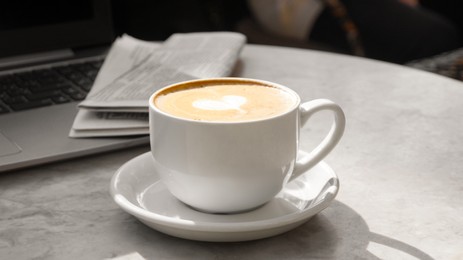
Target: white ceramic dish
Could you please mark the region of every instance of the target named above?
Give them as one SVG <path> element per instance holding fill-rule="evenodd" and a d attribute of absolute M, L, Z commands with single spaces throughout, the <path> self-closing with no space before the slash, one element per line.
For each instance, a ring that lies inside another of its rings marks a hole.
<path fill-rule="evenodd" d="M 111 180 L 110 192 L 114 200 L 121 208 L 147 225 L 161 232 L 174 236 L 193 240 L 223 242 L 242 241 L 258 239 L 277 235 L 290 230 L 304 223 L 311 217 L 326 208 L 336 196 L 339 188 L 339 182 L 336 175 L 329 165 L 323 162 L 319 163 L 306 173 L 291 182 L 271 201 L 259 208 L 248 212 L 236 214 L 210 214 L 196 211 L 174 198 L 160 180 L 153 166 L 153 159 L 151 153 L 147 152 L 130 160 L 120 167 Z"/>

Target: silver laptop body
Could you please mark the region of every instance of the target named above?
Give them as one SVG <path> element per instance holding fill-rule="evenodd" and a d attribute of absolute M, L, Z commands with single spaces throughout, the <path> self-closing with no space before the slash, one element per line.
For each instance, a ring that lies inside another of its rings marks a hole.
<path fill-rule="evenodd" d="M 111 17 L 110 0 L 76 0 L 70 1 L 49 0 L 45 1 L 27 1 L 29 6 L 21 6 L 22 1 L 7 1 L 2 8 L 12 15 L 0 18 L 0 172 L 12 170 L 65 159 L 149 143 L 148 136 L 137 137 L 73 139 L 68 137 L 77 109 L 78 100 L 57 104 L 25 109 L 21 108 L 15 111 L 7 104 L 3 100 L 15 98 L 15 86 L 11 84 L 7 86 L 4 79 L 15 73 L 34 71 L 88 62 L 101 63 L 107 48 L 114 38 Z"/>

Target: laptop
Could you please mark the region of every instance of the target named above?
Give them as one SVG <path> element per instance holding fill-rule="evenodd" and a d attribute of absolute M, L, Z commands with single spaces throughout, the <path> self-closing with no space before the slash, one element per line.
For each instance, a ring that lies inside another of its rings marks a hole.
<path fill-rule="evenodd" d="M 76 106 L 87 94 L 104 60 L 105 54 L 114 38 L 110 0 L 46 0 L 42 1 L 5 1 L 0 8 L 0 172 L 8 171 L 66 159 L 150 143 L 148 136 L 112 138 L 98 138 L 76 139 L 68 137 L 77 110 Z"/>

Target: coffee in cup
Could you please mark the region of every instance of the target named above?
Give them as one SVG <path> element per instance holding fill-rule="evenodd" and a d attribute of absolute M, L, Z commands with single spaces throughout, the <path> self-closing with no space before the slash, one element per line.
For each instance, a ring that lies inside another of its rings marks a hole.
<path fill-rule="evenodd" d="M 229 122 L 237 122 L 263 119 L 282 114 L 291 109 L 296 103 L 296 98 L 289 93 L 280 89 L 270 86 L 265 86 L 254 84 L 238 84 L 212 81 L 198 87 L 192 87 L 182 86 L 167 89 L 157 95 L 153 101 L 156 107 L 168 114 L 186 119 L 202 121 Z"/>
<path fill-rule="evenodd" d="M 288 182 L 305 172 L 324 158 L 336 145 L 342 136 L 345 125 L 345 119 L 341 108 L 333 102 L 325 99 L 318 99 L 301 104 L 300 97 L 292 90 L 279 84 L 261 80 L 240 78 L 216 78 L 187 81 L 168 86 L 154 93 L 149 100 L 150 124 L 150 141 L 155 169 L 168 190 L 178 199 L 188 205 L 201 211 L 216 213 L 233 213 L 251 210 L 264 204 L 276 196 Z M 301 158 L 298 157 L 300 128 L 307 123 L 309 117 L 320 110 L 331 110 L 334 115 L 333 126 L 322 142 L 311 152 Z"/>

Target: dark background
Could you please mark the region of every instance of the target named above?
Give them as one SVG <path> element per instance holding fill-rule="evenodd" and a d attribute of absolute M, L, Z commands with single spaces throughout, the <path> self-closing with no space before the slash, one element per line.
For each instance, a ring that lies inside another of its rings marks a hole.
<path fill-rule="evenodd" d="M 173 33 L 178 32 L 210 31 L 225 30 L 235 30 L 237 22 L 246 17 L 251 16 L 245 0 L 173 0 L 169 1 L 149 0 L 112 0 L 115 27 L 118 34 L 127 33 L 135 37 L 147 40 L 163 40 Z M 420 0 L 421 5 L 438 13 L 449 19 L 463 31 L 463 0 Z"/>
<path fill-rule="evenodd" d="M 248 14 L 246 2 L 242 0 L 179 0 L 167 1 L 145 0 L 112 0 L 115 29 L 118 35 L 125 33 L 140 39 L 149 40 L 163 40 L 167 38 L 172 34 L 178 32 L 212 31 L 229 30 L 234 30 L 237 22 Z"/>

